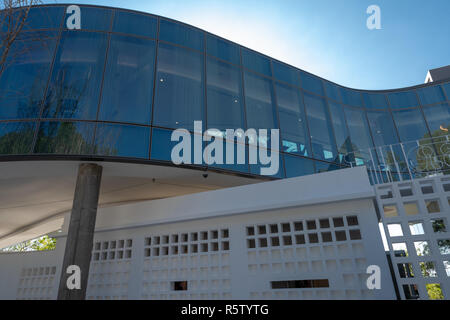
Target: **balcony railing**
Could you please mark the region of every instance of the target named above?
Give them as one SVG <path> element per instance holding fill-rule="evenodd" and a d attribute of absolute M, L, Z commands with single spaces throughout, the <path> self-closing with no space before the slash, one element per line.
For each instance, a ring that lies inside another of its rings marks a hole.
<path fill-rule="evenodd" d="M 450 173 L 450 135 L 435 136 L 437 137 L 424 138 L 419 140 L 378 147 L 356 151 L 345 155 L 343 161 L 343 163 L 351 167 L 366 165 L 372 185 L 373 184 L 379 184 L 447 174 Z"/>

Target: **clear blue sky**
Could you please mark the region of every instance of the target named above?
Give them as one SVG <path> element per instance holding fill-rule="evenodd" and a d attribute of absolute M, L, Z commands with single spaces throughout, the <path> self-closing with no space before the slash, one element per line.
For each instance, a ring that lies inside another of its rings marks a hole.
<path fill-rule="evenodd" d="M 160 15 L 181 21 L 198 27 L 345 86 L 366 89 L 382 89 L 403 87 L 423 83 L 428 69 L 434 68 L 450 64 L 450 0 L 255 0 L 109 0 L 81 1 L 75 2 L 127 8 Z M 373 3 L 381 8 L 381 30 L 368 30 L 366 26 L 367 17 L 366 8 Z M 73 3 L 71 1 L 53 1 L 45 1 L 46 3 Z"/>

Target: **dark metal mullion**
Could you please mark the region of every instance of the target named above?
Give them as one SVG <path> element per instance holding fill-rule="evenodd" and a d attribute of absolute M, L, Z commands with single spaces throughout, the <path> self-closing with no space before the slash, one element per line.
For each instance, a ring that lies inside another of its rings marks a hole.
<path fill-rule="evenodd" d="M 376 145 L 374 137 L 367 114 L 367 108 L 366 108 L 364 100 L 361 93 L 360 94 L 362 103 L 362 107 L 361 109 L 363 113 L 363 117 L 364 117 L 367 124 L 368 130 L 369 128 L 369 133 L 373 148 L 377 162 L 380 164 L 380 158 L 377 151 L 377 145 Z M 380 169 L 381 178 L 383 179 L 382 173 Z M 383 151 L 381 148 L 381 152 L 383 152 Z M 394 160 L 395 162 L 395 157 Z"/>
<path fill-rule="evenodd" d="M 241 91 L 243 104 L 244 120 L 244 131 L 246 132 L 248 128 L 247 117 L 247 107 L 245 91 L 244 70 L 243 65 L 242 52 L 242 48 L 240 45 L 238 48 L 239 50 L 240 66 L 239 70 L 241 74 Z M 248 172 L 251 174 L 251 168 L 249 156 L 250 148 L 250 144 L 247 144 L 244 134 L 244 147 L 248 145 L 248 148 L 245 148 L 246 152 L 246 157 L 245 161 L 247 161 Z M 236 145 L 236 152 L 237 150 L 237 143 Z M 234 137 L 233 139 L 233 145 L 234 143 Z M 237 153 L 236 155 L 236 160 L 237 158 Z"/>
<path fill-rule="evenodd" d="M 42 99 L 40 105 L 39 115 L 37 121 L 30 152 L 32 154 L 36 146 L 37 140 L 38 135 L 42 118 L 44 108 L 47 98 L 48 89 L 52 78 L 55 61 L 57 56 L 62 36 L 63 27 L 66 15 L 66 11 L 64 9 L 63 12 L 62 17 L 58 31 L 58 37 L 56 41 L 53 55 L 51 64 L 50 65 L 49 73 L 46 85 Z"/>
<path fill-rule="evenodd" d="M 406 153 L 404 153 L 403 143 L 397 126 L 395 119 L 393 115 L 393 112 L 390 105 L 390 101 L 388 97 L 388 94 L 383 94 L 387 103 L 387 112 L 388 112 L 390 117 L 391 117 L 395 132 L 397 136 L 397 139 L 398 143 L 402 145 L 401 147 L 402 151 L 402 157 L 404 157 L 405 164 L 408 170 L 409 167 L 408 160 L 406 157 Z M 403 172 L 399 172 L 401 173 L 399 174 L 403 176 Z M 412 177 L 410 173 L 410 178 L 412 178 Z M 399 167 L 400 171 L 402 170 Z M 395 162 L 395 157 L 394 160 Z"/>
<path fill-rule="evenodd" d="M 102 79 L 100 83 L 100 89 L 98 102 L 96 116 L 92 143 L 92 147 L 94 147 L 96 139 L 98 124 L 100 109 L 101 107 L 104 84 L 106 70 L 108 63 L 109 56 L 109 52 L 111 44 L 112 33 L 108 32 L 107 35 L 107 46 L 105 54 L 105 59 L 102 72 Z M 110 31 L 112 30 L 112 26 L 115 16 L 115 10 L 112 10 L 110 20 L 110 24 L 109 29 Z M 92 153 L 94 153 L 94 150 L 91 150 Z"/>
<path fill-rule="evenodd" d="M 206 45 L 207 47 L 206 40 L 206 32 L 204 31 L 202 32 L 203 38 L 203 48 L 202 57 L 204 61 L 203 62 L 203 93 L 204 91 L 203 103 L 204 111 L 203 109 L 204 125 L 202 121 L 202 129 L 205 133 L 208 129 L 208 121 L 207 100 L 207 66 Z M 202 155 L 202 163 L 206 168 L 205 172 L 209 169 L 210 165 L 206 164 L 206 161 L 204 164 L 203 153 Z M 202 134 L 202 146 L 203 144 L 203 132 Z M 202 148 L 202 154 L 203 152 L 203 146 Z M 215 141 L 216 137 L 214 137 Z"/>
<path fill-rule="evenodd" d="M 450 96 L 448 95 L 447 94 L 445 89 L 443 85 L 443 83 L 438 85 L 441 89 L 443 93 L 444 97 L 448 104 L 449 102 L 450 104 Z M 450 85 L 450 81 L 448 84 Z M 441 103 L 443 102 L 438 102 Z M 436 105 L 438 104 L 437 102 Z"/>
<path fill-rule="evenodd" d="M 284 172 L 284 176 L 282 177 L 287 177 L 286 172 L 286 168 L 284 158 L 284 156 L 282 152 L 283 145 L 282 144 L 282 138 L 280 120 L 278 105 L 277 95 L 276 91 L 275 80 L 273 76 L 274 74 L 273 65 L 272 60 L 269 60 L 272 75 L 271 82 L 273 91 L 273 95 L 275 108 L 275 115 L 277 118 L 278 129 L 279 135 L 279 145 L 278 149 L 279 159 L 281 158 L 282 163 Z M 270 149 L 272 154 L 273 151 L 272 147 L 272 145 Z"/>
<path fill-rule="evenodd" d="M 297 70 L 297 75 L 301 89 L 300 88 L 301 100 L 303 107 L 304 115 L 308 134 L 307 139 L 309 143 L 310 147 L 311 156 L 310 157 L 312 160 L 314 173 L 316 173 L 315 156 L 315 154 L 313 150 L 311 135 L 308 116 L 306 109 L 306 106 L 304 97 L 304 93 L 302 85 L 302 81 L 299 70 L 298 72 Z"/>
<path fill-rule="evenodd" d="M 414 90 L 414 92 L 416 96 L 418 102 L 418 106 L 414 109 L 418 109 L 423 118 L 426 128 L 430 136 L 431 141 L 433 142 L 432 134 L 426 119 L 425 114 L 424 114 L 422 105 L 416 90 Z M 434 142 L 433 145 L 434 147 Z"/>
<path fill-rule="evenodd" d="M 158 58 L 159 39 L 160 23 L 160 19 L 161 18 L 157 17 L 157 30 L 155 44 L 155 57 L 153 75 L 154 76 L 153 81 L 151 109 L 150 128 L 150 139 L 149 146 L 148 159 L 151 159 L 152 142 L 153 136 L 153 121 L 154 117 L 155 101 L 156 90 L 157 76 L 157 70 L 158 64 L 157 66 Z"/>
<path fill-rule="evenodd" d="M 436 155 L 437 156 L 439 154 L 435 144 L 435 142 L 433 138 L 432 133 L 431 131 L 423 110 L 423 107 L 420 100 L 417 90 L 413 90 L 416 96 L 418 103 L 419 103 L 418 108 L 422 116 L 425 123 L 425 125 L 430 136 L 431 142 Z"/>
<path fill-rule="evenodd" d="M 306 135 L 307 133 L 305 144 L 309 145 L 309 150 L 311 154 L 307 157 L 313 159 L 313 155 L 314 157 L 312 146 L 311 135 L 310 131 L 308 118 L 306 112 L 306 108 L 304 100 L 304 95 L 303 88 L 301 88 L 301 81 L 300 72 L 296 71 L 296 72 L 300 87 L 296 89 L 298 90 L 297 91 L 300 95 L 300 101 L 302 105 L 300 111 L 302 111 L 304 117 L 306 129 Z"/>
<path fill-rule="evenodd" d="M 322 79 L 318 79 L 321 81 L 321 85 L 323 90 L 324 96 L 323 98 L 325 102 L 326 108 L 330 122 L 330 127 L 333 135 L 333 139 L 335 144 L 337 156 L 339 157 L 339 152 L 336 135 L 333 124 L 331 111 L 329 106 L 328 99 L 326 95 L 326 91 L 325 87 L 324 82 Z M 339 162 L 338 165 L 340 166 Z"/>

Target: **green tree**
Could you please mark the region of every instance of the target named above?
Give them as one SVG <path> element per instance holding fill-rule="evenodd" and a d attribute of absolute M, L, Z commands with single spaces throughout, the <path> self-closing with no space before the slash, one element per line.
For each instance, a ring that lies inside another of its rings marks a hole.
<path fill-rule="evenodd" d="M 7 252 L 20 252 L 37 251 L 41 251 L 54 250 L 56 246 L 56 239 L 52 238 L 47 235 L 20 243 L 19 243 L 3 249 L 0 251 Z"/>
<path fill-rule="evenodd" d="M 430 299 L 433 300 L 440 300 L 444 299 L 444 298 L 440 284 L 426 284 L 426 288 Z"/>

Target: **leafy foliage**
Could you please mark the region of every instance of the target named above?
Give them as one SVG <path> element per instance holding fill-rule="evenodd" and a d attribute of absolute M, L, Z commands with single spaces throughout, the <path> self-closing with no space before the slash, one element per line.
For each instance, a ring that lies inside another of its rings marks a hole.
<path fill-rule="evenodd" d="M 56 246 L 56 240 L 55 238 L 51 238 L 47 235 L 31 240 L 26 241 L 3 249 L 0 251 L 7 252 L 20 252 L 37 251 L 41 251 L 54 250 Z"/>

